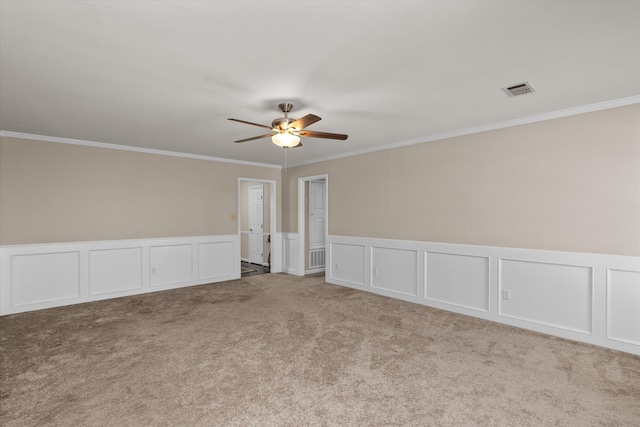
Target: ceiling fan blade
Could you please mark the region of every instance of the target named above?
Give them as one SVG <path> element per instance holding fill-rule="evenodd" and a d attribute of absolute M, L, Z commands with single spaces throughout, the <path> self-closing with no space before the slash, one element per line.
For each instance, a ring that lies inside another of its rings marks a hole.
<path fill-rule="evenodd" d="M 240 140 L 234 141 L 236 143 L 240 143 L 258 139 L 266 138 L 275 135 L 274 133 L 270 133 L 272 134 L 267 134 L 259 136 L 248 138 Z"/>
<path fill-rule="evenodd" d="M 264 128 L 271 129 L 271 126 L 264 125 L 250 122 L 242 120 L 232 118 L 228 118 L 228 120 L 234 121 L 242 123 L 260 127 Z"/>
<path fill-rule="evenodd" d="M 294 128 L 298 130 L 301 130 L 306 127 L 321 120 L 321 118 L 313 114 L 309 114 L 295 121 L 288 126 L 288 128 Z"/>
<path fill-rule="evenodd" d="M 346 140 L 348 137 L 348 135 L 331 133 L 311 131 L 304 130 L 304 131 L 299 132 L 299 136 L 315 138 L 333 139 L 340 140 Z"/>

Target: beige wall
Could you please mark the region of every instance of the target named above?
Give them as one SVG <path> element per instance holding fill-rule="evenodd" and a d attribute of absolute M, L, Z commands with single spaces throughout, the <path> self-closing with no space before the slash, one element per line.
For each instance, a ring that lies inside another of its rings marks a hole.
<path fill-rule="evenodd" d="M 297 177 L 327 173 L 329 177 L 329 234 L 372 237 L 640 256 L 640 104 L 617 108 L 298 167 L 283 172 L 288 184 L 277 193 L 278 230 L 297 232 Z M 276 169 L 2 137 L 0 141 L 0 245 L 237 233 L 237 224 L 230 216 L 237 213 L 237 177 L 280 180 L 281 171 Z"/>
<path fill-rule="evenodd" d="M 329 234 L 568 251 L 640 256 L 640 104 L 628 106 L 372 153 L 289 169 L 285 191 L 288 195 L 283 221 L 283 231 L 297 231 L 297 178 L 325 173 L 329 174 Z"/>
<path fill-rule="evenodd" d="M 237 195 L 238 177 L 280 180 L 280 170 L 276 169 L 150 154 L 2 137 L 0 141 L 0 244 L 19 244 L 203 235 L 236 234 L 239 226 L 230 217 L 237 213 Z M 281 207 L 280 196 L 276 206 Z"/>

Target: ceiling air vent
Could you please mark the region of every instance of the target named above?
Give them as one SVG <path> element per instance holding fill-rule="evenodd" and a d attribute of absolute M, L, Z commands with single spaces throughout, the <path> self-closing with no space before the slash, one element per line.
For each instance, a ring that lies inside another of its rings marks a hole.
<path fill-rule="evenodd" d="M 535 92 L 535 90 L 530 83 L 525 81 L 526 82 L 519 83 L 508 87 L 504 87 L 501 89 L 511 97 L 521 95 L 527 94 L 528 93 Z"/>

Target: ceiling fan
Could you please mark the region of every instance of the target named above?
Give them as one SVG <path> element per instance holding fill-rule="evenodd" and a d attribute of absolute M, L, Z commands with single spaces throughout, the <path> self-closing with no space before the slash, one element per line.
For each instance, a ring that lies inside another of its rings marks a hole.
<path fill-rule="evenodd" d="M 271 133 L 245 139 L 234 141 L 236 143 L 240 143 L 263 138 L 271 137 L 273 143 L 283 148 L 296 148 L 301 147 L 300 137 L 307 137 L 342 140 L 346 140 L 348 135 L 305 130 L 306 127 L 322 119 L 314 114 L 309 114 L 299 119 L 288 118 L 288 114 L 293 108 L 292 103 L 282 103 L 277 105 L 284 114 L 284 117 L 275 119 L 270 126 L 255 123 L 237 119 L 229 118 L 229 120 L 269 129 Z"/>

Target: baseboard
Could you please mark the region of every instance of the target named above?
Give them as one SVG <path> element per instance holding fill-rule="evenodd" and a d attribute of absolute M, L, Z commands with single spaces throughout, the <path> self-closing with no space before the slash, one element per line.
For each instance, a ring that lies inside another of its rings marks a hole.
<path fill-rule="evenodd" d="M 0 247 L 0 315 L 4 315 L 144 293 L 236 279 L 240 277 L 240 240 L 238 235 L 207 236 L 82 242 L 4 246 Z"/>
<path fill-rule="evenodd" d="M 640 355 L 640 257 L 509 248 L 339 236 L 329 236 L 327 251 L 326 280 L 330 283 L 364 290 L 386 296 L 587 343 Z"/>

